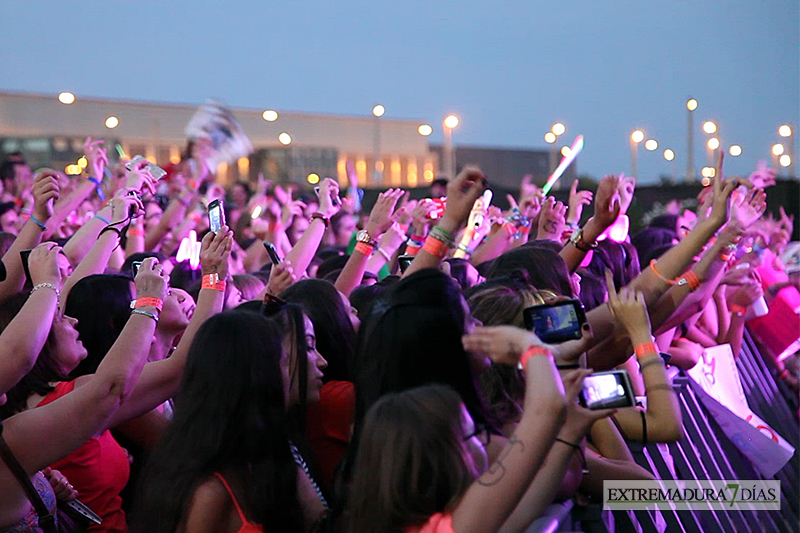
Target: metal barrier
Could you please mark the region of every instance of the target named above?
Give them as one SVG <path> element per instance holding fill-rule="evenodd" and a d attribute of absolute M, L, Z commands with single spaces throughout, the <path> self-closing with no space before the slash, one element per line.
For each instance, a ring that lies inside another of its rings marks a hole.
<path fill-rule="evenodd" d="M 577 507 L 556 526 L 550 521 L 547 528 L 535 531 L 558 531 L 662 533 L 739 532 L 749 533 L 770 532 L 800 533 L 800 468 L 800 434 L 798 423 L 798 397 L 780 382 L 776 382 L 772 372 L 766 364 L 749 334 L 745 332 L 742 350 L 737 360 L 737 366 L 751 410 L 785 438 L 797 451 L 787 464 L 773 478 L 781 481 L 781 511 L 653 511 L 619 512 L 601 511 L 600 506 Z M 670 444 L 629 445 L 637 463 L 662 479 L 764 479 L 724 434 L 702 405 L 688 383 L 689 378 L 681 373 L 673 381 L 681 406 L 685 436 L 681 441 Z"/>

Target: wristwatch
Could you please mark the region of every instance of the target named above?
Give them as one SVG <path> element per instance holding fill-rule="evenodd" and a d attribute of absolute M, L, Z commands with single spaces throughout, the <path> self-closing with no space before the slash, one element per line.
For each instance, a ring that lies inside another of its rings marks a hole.
<path fill-rule="evenodd" d="M 569 240 L 576 248 L 584 252 L 588 252 L 598 247 L 598 242 L 596 241 L 587 245 L 583 240 L 583 229 L 578 227 L 572 234 Z M 583 243 L 588 249 L 581 246 L 579 242 Z"/>
<path fill-rule="evenodd" d="M 361 230 L 356 233 L 356 242 L 362 242 L 371 246 L 375 249 L 377 246 L 377 241 L 371 237 L 369 233 L 365 230 Z"/>

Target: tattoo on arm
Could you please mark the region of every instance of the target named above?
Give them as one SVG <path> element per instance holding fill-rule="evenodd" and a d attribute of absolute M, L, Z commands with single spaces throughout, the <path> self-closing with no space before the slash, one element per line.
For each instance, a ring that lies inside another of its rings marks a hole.
<path fill-rule="evenodd" d="M 509 455 L 514 448 L 518 445 L 520 449 L 520 453 L 523 453 L 525 449 L 524 443 L 513 436 L 508 441 L 500 456 L 491 466 L 477 481 L 480 485 L 487 486 L 491 486 L 495 485 L 501 481 L 505 475 L 506 471 L 506 468 L 503 462 Z"/>

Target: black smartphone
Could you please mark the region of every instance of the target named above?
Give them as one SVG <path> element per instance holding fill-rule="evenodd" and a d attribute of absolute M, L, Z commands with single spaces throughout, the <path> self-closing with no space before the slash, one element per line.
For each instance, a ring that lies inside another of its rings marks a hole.
<path fill-rule="evenodd" d="M 629 375 L 626 370 L 615 370 L 591 374 L 584 379 L 582 389 L 579 395 L 579 403 L 586 408 L 594 410 L 630 407 L 634 406 L 636 402 Z"/>
<path fill-rule="evenodd" d="M 582 328 L 586 321 L 586 316 L 583 306 L 579 300 L 572 299 L 559 302 L 552 305 L 539 305 L 526 308 L 523 312 L 523 316 L 526 328 L 532 331 L 545 343 L 555 344 L 582 338 Z"/>
<path fill-rule="evenodd" d="M 401 273 L 405 273 L 405 272 L 409 266 L 413 261 L 415 257 L 414 255 L 400 255 L 398 258 L 398 262 L 400 267 Z"/>
<path fill-rule="evenodd" d="M 263 244 L 270 258 L 272 264 L 275 265 L 280 264 L 282 261 L 276 250 L 275 246 L 270 242 L 264 241 Z"/>
<path fill-rule="evenodd" d="M 133 279 L 135 279 L 143 262 L 141 261 L 134 261 L 131 266 L 132 274 Z"/>
<path fill-rule="evenodd" d="M 32 281 L 29 266 L 29 257 L 33 249 L 28 249 L 20 251 L 20 255 L 24 271 L 26 278 L 26 285 L 32 285 Z"/>
<path fill-rule="evenodd" d="M 338 194 L 335 194 L 332 190 L 330 196 L 332 202 L 334 206 L 341 206 L 342 202 Z M 314 187 L 314 191 L 317 197 L 319 198 L 320 194 L 320 187 L 316 186 L 318 187 Z"/>
<path fill-rule="evenodd" d="M 225 215 L 222 201 L 218 199 L 211 202 L 208 207 L 209 226 L 211 231 L 215 233 L 219 232 L 222 226 L 225 225 Z"/>
<path fill-rule="evenodd" d="M 95 513 L 83 503 L 76 499 L 70 501 L 65 504 L 71 511 L 86 518 L 92 522 L 98 525 L 102 523 L 102 518 Z"/>

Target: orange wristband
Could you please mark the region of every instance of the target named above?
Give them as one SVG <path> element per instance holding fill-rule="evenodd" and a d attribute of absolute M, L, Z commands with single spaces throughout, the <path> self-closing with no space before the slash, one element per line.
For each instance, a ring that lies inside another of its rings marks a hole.
<path fill-rule="evenodd" d="M 355 247 L 355 251 L 367 256 L 371 256 L 374 250 L 374 247 L 370 245 L 365 242 L 358 242 Z"/>
<path fill-rule="evenodd" d="M 700 281 L 694 270 L 690 270 L 685 273 L 683 277 L 688 281 L 689 287 L 692 292 L 696 290 L 700 285 Z"/>
<path fill-rule="evenodd" d="M 742 316 L 746 313 L 747 308 L 743 306 L 736 304 L 732 304 L 729 309 L 731 312 L 737 315 Z"/>
<path fill-rule="evenodd" d="M 127 236 L 130 237 L 144 237 L 145 233 L 144 229 L 130 227 L 127 231 Z"/>
<path fill-rule="evenodd" d="M 414 246 L 408 245 L 405 250 L 405 255 L 417 255 L 417 254 L 421 248 L 421 247 Z"/>
<path fill-rule="evenodd" d="M 428 236 L 422 249 L 428 253 L 440 259 L 444 258 L 448 250 L 448 246 L 443 242 L 431 236 Z"/>
<path fill-rule="evenodd" d="M 657 354 L 659 353 L 654 343 L 652 342 L 647 342 L 637 345 L 635 348 L 635 352 L 637 360 L 647 355 Z"/>
<path fill-rule="evenodd" d="M 163 307 L 163 300 L 159 298 L 153 297 L 143 297 L 135 299 L 133 308 L 135 309 L 147 306 L 151 306 L 157 308 L 160 312 Z"/>
<path fill-rule="evenodd" d="M 527 363 L 531 357 L 539 355 L 550 356 L 551 354 L 548 350 L 540 346 L 530 346 L 520 357 L 518 368 L 522 369 L 526 369 Z"/>
<path fill-rule="evenodd" d="M 201 289 L 210 289 L 225 292 L 226 288 L 226 282 L 220 279 L 218 273 L 211 273 L 203 276 L 202 280 Z"/>

